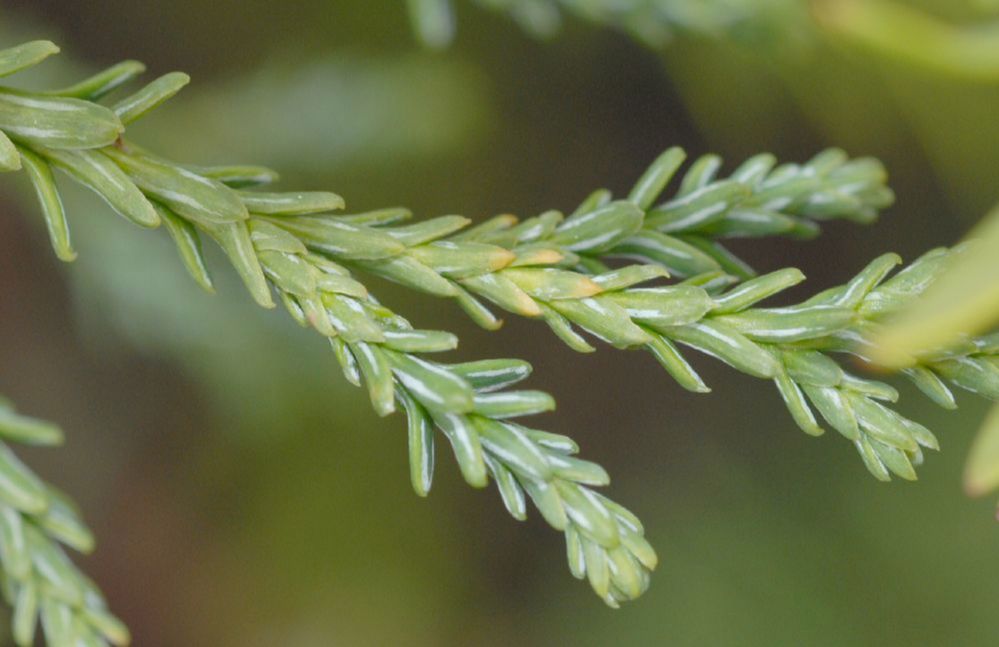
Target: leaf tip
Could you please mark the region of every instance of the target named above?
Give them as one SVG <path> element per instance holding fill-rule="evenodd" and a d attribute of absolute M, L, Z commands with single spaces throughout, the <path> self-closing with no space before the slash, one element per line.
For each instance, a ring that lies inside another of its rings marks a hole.
<path fill-rule="evenodd" d="M 66 248 L 62 249 L 56 249 L 56 255 L 59 260 L 68 263 L 73 262 L 77 259 L 78 255 L 76 251 L 71 248 Z"/>

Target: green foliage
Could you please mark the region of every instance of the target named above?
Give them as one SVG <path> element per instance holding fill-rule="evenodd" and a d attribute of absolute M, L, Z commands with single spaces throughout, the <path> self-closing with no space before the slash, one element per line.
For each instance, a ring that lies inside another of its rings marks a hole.
<path fill-rule="evenodd" d="M 685 158 L 680 149 L 669 149 L 650 166 L 623 200 L 602 189 L 591 194 L 568 216 L 552 210 L 522 221 L 505 214 L 476 225 L 457 215 L 405 224 L 411 213 L 403 207 L 343 215 L 344 199 L 330 192 L 266 192 L 257 187 L 276 180 L 277 172 L 248 165 L 197 167 L 167 160 L 129 140 L 125 129 L 187 84 L 186 74 L 169 73 L 108 107 L 96 100 L 140 72 L 138 63 L 125 62 L 62 91 L 34 94 L 0 88 L 0 126 L 10 142 L 0 147 L 6 169 L 25 168 L 38 196 L 56 255 L 67 261 L 76 257 L 52 168 L 99 194 L 115 212 L 143 228 L 165 227 L 190 275 L 207 291 L 215 288 L 201 249 L 204 236 L 221 247 L 257 304 L 271 309 L 278 301 L 297 322 L 327 338 L 348 382 L 365 388 L 376 413 L 387 416 L 401 406 L 407 415 L 411 481 L 420 496 L 432 487 L 437 430 L 451 447 L 463 477 L 472 487 L 485 487 L 492 478 L 510 515 L 523 520 L 529 498 L 549 525 L 565 534 L 570 570 L 613 607 L 644 592 L 657 559 L 636 516 L 592 489 L 610 481 L 600 466 L 577 458 L 573 440 L 512 421 L 554 409 L 554 400 L 544 392 L 506 389 L 529 375 L 530 365 L 511 359 L 445 364 L 427 356 L 455 348 L 458 339 L 446 332 L 421 330 L 379 302 L 356 276 L 377 275 L 430 295 L 452 299 L 482 327 L 493 329 L 501 322 L 486 303 L 513 314 L 542 320 L 569 346 L 584 353 L 595 350 L 581 330 L 616 347 L 647 349 L 684 388 L 700 392 L 710 390 L 679 350 L 681 346 L 709 355 L 748 375 L 773 381 L 795 422 L 808 434 L 822 434 L 820 418 L 854 443 L 868 469 L 879 479 L 913 478 L 924 448 L 938 449 L 930 431 L 881 403 L 898 399 L 894 387 L 848 374 L 831 356 L 839 352 L 868 357 L 884 317 L 909 304 L 931 286 L 949 259 L 968 250 L 933 250 L 889 279 L 898 257 L 880 256 L 847 283 L 791 307 L 757 307 L 759 303 L 802 281 L 803 275 L 791 267 L 760 276 L 719 242 L 732 237 L 815 236 L 821 221 L 836 218 L 868 223 L 893 200 L 881 164 L 871 159 L 850 159 L 840 150 L 827 150 L 804 164 L 778 164 L 771 155 L 754 156 L 723 177 L 716 156 L 698 158 L 665 193 Z M 999 395 L 999 348 L 994 337 L 982 337 L 940 354 L 921 356 L 907 373 L 934 401 L 954 406 L 947 382 L 995 398 Z M 12 71 L 37 62 L 55 46 L 35 44 L 0 53 Z M 614 266 L 615 259 L 639 260 L 638 265 Z M 684 280 L 664 285 L 671 274 Z"/>
<path fill-rule="evenodd" d="M 401 215 L 399 209 L 337 218 L 327 214 L 344 206 L 341 197 L 325 192 L 268 193 L 237 188 L 275 179 L 272 171 L 242 166 L 193 169 L 164 160 L 122 139 L 81 150 L 38 142 L 30 133 L 11 133 L 18 150 L 44 172 L 31 174 L 61 258 L 72 259 L 69 237 L 58 196 L 49 167 L 54 165 L 103 197 L 122 216 L 146 228 L 165 223 L 185 265 L 201 286 L 212 289 L 201 249 L 201 235 L 214 239 L 229 257 L 254 299 L 263 307 L 274 307 L 272 288 L 294 319 L 328 337 L 349 381 L 366 386 L 376 413 L 388 415 L 401 403 L 409 418 L 412 479 L 418 494 L 426 494 L 432 481 L 435 427 L 449 440 L 464 478 L 474 487 L 485 487 L 492 476 L 509 511 L 516 519 L 526 518 L 526 502 L 529 497 L 549 524 L 565 533 L 573 574 L 588 578 L 595 591 L 611 606 L 642 594 L 657 556 L 643 537 L 642 525 L 631 513 L 591 489 L 610 480 L 600 466 L 575 458 L 576 446 L 566 437 L 530 429 L 510 420 L 555 408 L 551 396 L 537 391 L 496 391 L 529 375 L 530 366 L 512 359 L 449 365 L 422 358 L 423 354 L 453 349 L 458 340 L 444 332 L 415 330 L 406 320 L 381 305 L 335 258 L 359 263 L 383 261 L 381 273 L 398 278 L 415 276 L 416 284 L 451 295 L 456 289 L 449 280 L 403 253 L 407 244 L 436 238 L 439 222 L 427 230 L 412 228 L 397 238 L 372 229 L 368 224 L 393 221 Z M 500 247 L 472 244 L 428 248 L 423 253 L 448 265 L 447 275 L 459 277 L 505 265 L 514 255 Z M 117 103 L 112 111 L 91 104 L 102 122 L 135 117 L 175 92 L 185 78 L 170 74 Z M 70 130 L 84 132 L 93 127 L 91 116 L 82 112 Z M 132 75 L 134 67 L 117 66 L 95 78 L 116 80 L 115 69 Z M 91 79 L 73 87 L 104 86 Z"/>
<path fill-rule="evenodd" d="M 109 613 L 100 591 L 70 560 L 64 551 L 63 545 L 85 553 L 94 550 L 94 537 L 83 523 L 73 502 L 52 486 L 42 481 L 16 457 L 5 442 L 0 441 L 0 565 L 2 569 L 2 591 L 5 599 L 14 609 L 11 624 L 15 644 L 26 646 L 35 644 L 36 623 L 40 619 L 47 643 L 54 646 L 111 644 L 126 645 L 130 639 L 128 630 L 120 621 Z M 0 399 L 0 437 L 5 441 L 44 446 L 61 445 L 64 435 L 55 425 L 17 414 L 9 403 Z"/>
<path fill-rule="evenodd" d="M 965 480 L 965 486 L 969 494 L 974 496 L 984 494 L 999 487 L 999 407 L 994 407 L 986 419 L 971 449 L 966 467 Z"/>
<path fill-rule="evenodd" d="M 879 340 L 875 359 L 880 363 L 891 366 L 903 366 L 911 362 L 911 356 L 923 350 L 951 346 L 965 337 L 986 331 L 999 320 L 999 282 L 989 279 L 995 276 L 996 260 L 999 253 L 999 211 L 986 218 L 969 236 L 970 240 L 957 261 L 952 263 L 922 298 L 912 306 Z"/>
<path fill-rule="evenodd" d="M 712 35 L 756 29 L 774 20 L 787 21 L 798 18 L 802 8 L 792 1 L 782 0 L 483 0 L 477 0 L 477 5 L 508 15 L 526 31 L 540 37 L 550 37 L 560 28 L 563 13 L 595 23 L 623 30 L 650 46 L 658 47 L 668 42 L 678 31 Z M 440 47 L 449 43 L 454 33 L 454 3 L 450 0 L 407 0 L 415 31 L 428 46 Z"/>
<path fill-rule="evenodd" d="M 878 53 L 921 68 L 972 81 L 993 82 L 999 79 L 999 23 L 964 27 L 952 26 L 917 9 L 894 1 L 882 0 L 823 0 L 816 4 L 816 14 L 821 24 L 832 32 Z"/>
<path fill-rule="evenodd" d="M 750 307 L 804 280 L 803 274 L 790 268 L 730 286 L 753 271 L 714 241 L 717 236 L 782 234 L 815 235 L 817 218 L 842 217 L 868 223 L 891 199 L 881 166 L 872 160 L 848 160 L 841 151 L 827 151 L 806 164 L 776 166 L 771 155 L 750 158 L 726 179 L 715 179 L 721 161 L 709 155 L 700 159 L 684 174 L 676 195 L 656 204 L 684 157 L 674 148 L 657 159 L 637 182 L 626 200 L 615 201 L 606 189 L 591 194 L 567 219 L 553 210 L 520 223 L 507 214 L 462 231 L 468 221 L 454 215 L 399 227 L 406 210 L 389 210 L 346 218 L 365 227 L 345 231 L 343 218 L 328 218 L 323 226 L 317 217 L 272 218 L 267 222 L 299 236 L 309 249 L 433 295 L 454 298 L 479 324 L 494 328 L 499 321 L 478 299 L 484 299 L 514 314 L 543 319 L 567 345 L 584 353 L 595 350 L 576 327 L 619 348 L 643 348 L 651 352 L 684 388 L 701 393 L 710 390 L 678 350 L 678 344 L 708 354 L 751 376 L 773 380 L 796 423 L 813 436 L 823 432 L 810 407 L 855 444 L 869 470 L 884 481 L 893 473 L 910 480 L 922 458 L 920 447 L 939 448 L 931 432 L 877 402 L 897 400 L 894 388 L 849 375 L 824 352 L 863 352 L 881 317 L 919 295 L 935 275 L 942 252 L 932 252 L 890 281 L 881 283 L 898 260 L 893 254 L 877 259 L 848 284 L 796 306 L 781 308 Z M 958 375 L 948 361 L 929 362 L 910 376 L 948 407 L 954 401 L 939 376 L 995 397 L 988 374 Z M 648 288 L 633 286 L 666 277 L 671 273 L 691 277 L 680 284 Z M 613 270 L 602 261 L 619 256 L 645 262 Z M 967 361 L 989 364 L 969 351 Z"/>
<path fill-rule="evenodd" d="M 965 381 L 965 388 L 983 392 L 993 399 L 999 399 L 999 374 L 996 348 L 999 343 L 999 332 L 975 340 L 975 335 L 994 327 L 999 320 L 999 281 L 995 280 L 999 264 L 999 212 L 993 212 L 973 231 L 960 256 L 950 263 L 922 297 L 907 307 L 875 341 L 872 347 L 872 358 L 885 366 L 904 367 L 912 376 L 923 369 L 912 365 L 925 364 L 932 355 L 958 355 L 941 366 L 944 373 L 950 374 L 952 380 Z M 999 486 L 999 456 L 996 449 L 999 444 L 999 407 L 987 419 L 969 455 L 964 485 L 971 494 L 983 494 Z M 969 349 L 969 338 L 982 352 L 962 356 L 962 349 Z M 944 403 L 953 401 L 947 393 L 942 393 Z M 932 394 L 938 388 L 931 382 L 928 393 Z"/>
<path fill-rule="evenodd" d="M 922 10 L 894 0 L 814 0 L 807 2 L 775 0 L 477 0 L 475 4 L 510 17 L 527 32 L 539 37 L 550 37 L 558 31 L 566 14 L 600 25 L 621 30 L 650 47 L 662 48 L 678 33 L 690 33 L 712 37 L 723 35 L 731 40 L 767 32 L 770 41 L 799 37 L 811 28 L 821 30 L 885 57 L 950 76 L 978 82 L 993 82 L 999 79 L 999 24 L 989 23 L 967 26 L 953 26 Z M 453 39 L 455 28 L 454 0 L 408 0 L 413 28 L 423 43 L 431 47 L 444 47 Z"/>

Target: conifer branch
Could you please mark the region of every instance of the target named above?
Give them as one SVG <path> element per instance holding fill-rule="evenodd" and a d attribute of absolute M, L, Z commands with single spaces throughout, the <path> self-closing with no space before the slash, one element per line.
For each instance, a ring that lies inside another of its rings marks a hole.
<path fill-rule="evenodd" d="M 552 396 L 538 391 L 498 391 L 528 376 L 531 365 L 517 360 L 492 360 L 451 365 L 426 360 L 421 354 L 454 349 L 458 340 L 447 332 L 418 330 L 381 304 L 333 258 L 345 257 L 358 263 L 383 259 L 408 248 L 400 242 L 365 225 L 393 218 L 393 211 L 336 218 L 321 215 L 343 207 L 343 199 L 329 192 L 270 193 L 238 189 L 274 180 L 276 173 L 252 166 L 201 168 L 178 165 L 149 153 L 121 137 L 124 127 L 178 91 L 189 79 L 178 72 L 164 76 L 107 109 L 88 100 L 140 71 L 134 64 L 121 64 L 52 96 L 25 96 L 22 110 L 0 111 L 0 126 L 11 138 L 11 170 L 23 163 L 35 188 L 58 256 L 67 262 L 74 259 L 67 222 L 51 168 L 56 167 L 102 196 L 117 213 L 143 227 L 166 226 L 189 272 L 204 289 L 214 289 L 201 250 L 201 235 L 214 239 L 226 253 L 257 303 L 273 308 L 272 289 L 295 320 L 328 338 L 349 382 L 366 386 L 376 413 L 387 416 L 401 402 L 408 415 L 412 484 L 419 495 L 426 495 L 432 483 L 435 427 L 449 440 L 466 482 L 484 488 L 492 476 L 510 513 L 517 519 L 526 518 L 526 501 L 529 497 L 548 523 L 565 534 L 571 572 L 578 578 L 586 577 L 598 595 L 613 607 L 644 592 L 657 559 L 636 516 L 590 488 L 610 482 L 606 472 L 598 465 L 576 458 L 577 447 L 570 438 L 521 426 L 510 419 L 554 409 Z M 484 245 L 474 249 L 484 260 L 459 249 L 456 259 L 478 266 L 490 260 Z M 20 59 L 31 45 L 0 53 L 0 62 Z M 316 253 L 306 245 L 318 236 L 324 241 Z M 0 91 L 0 107 L 7 93 Z"/>
<path fill-rule="evenodd" d="M 807 361 L 789 353 L 788 343 L 820 345 L 857 324 L 856 305 L 762 310 L 747 307 L 803 279 L 793 268 L 746 283 L 716 300 L 713 296 L 733 278 L 750 278 L 752 270 L 716 242 L 719 237 L 774 235 L 811 236 L 818 232 L 817 221 L 840 218 L 869 223 L 892 199 L 881 164 L 869 158 L 851 160 L 839 150 L 828 150 L 804 164 L 777 164 L 771 155 L 759 155 L 744 162 L 727 177 L 719 178 L 720 158 L 705 155 L 687 168 L 674 195 L 661 197 L 685 159 L 681 149 L 669 149 L 644 172 L 625 200 L 614 200 L 607 190 L 594 192 L 567 218 L 554 211 L 520 222 L 504 214 L 474 227 L 461 216 L 447 216 L 400 226 L 411 215 L 405 208 L 336 216 L 344 201 L 328 192 L 268 193 L 245 188 L 269 182 L 278 174 L 255 167 L 194 168 L 171 163 L 122 138 L 113 117 L 132 122 L 186 85 L 186 75 L 168 74 L 115 105 L 110 118 L 98 104 L 84 102 L 88 141 L 67 143 L 58 129 L 41 139 L 22 136 L 16 145 L 38 190 L 57 251 L 64 259 L 73 256 L 62 210 L 47 165 L 57 166 L 98 192 L 120 213 L 143 227 L 165 222 L 189 271 L 205 289 L 212 285 L 200 251 L 200 234 L 211 236 L 226 251 L 254 298 L 265 307 L 273 306 L 270 283 L 276 284 L 287 307 L 327 336 L 337 330 L 326 320 L 348 316 L 342 299 L 359 298 L 363 289 L 342 266 L 321 273 L 325 284 L 346 294 L 328 303 L 308 292 L 316 281 L 306 273 L 334 261 L 434 295 L 454 298 L 480 325 L 495 329 L 501 322 L 479 299 L 485 299 L 514 314 L 544 319 L 558 336 L 578 351 L 594 349 L 572 326 L 576 325 L 619 348 L 647 348 L 685 388 L 695 391 L 709 390 L 678 351 L 677 342 L 717 356 L 750 375 L 776 380 L 795 420 L 811 434 L 820 432 L 800 393 L 803 387 L 813 402 L 824 397 L 817 384 L 799 385 L 784 364 Z M 852 402 L 875 418 L 883 409 L 870 398 L 895 399 L 894 391 L 846 375 L 847 384 L 821 384 L 845 393 L 816 407 L 826 411 Z M 122 64 L 74 87 L 70 93 L 81 97 L 138 72 L 134 65 Z M 671 273 L 690 278 L 681 285 L 651 288 L 632 287 Z M 869 453 L 853 424 L 839 419 L 832 424 Z M 603 261 L 616 256 L 639 260 L 646 264 L 611 270 Z M 917 445 L 908 435 L 895 443 L 913 453 Z M 390 409 L 376 398 L 376 410 Z M 927 432 L 916 433 L 935 446 Z M 873 267 L 887 267 L 882 258 Z"/>
<path fill-rule="evenodd" d="M 546 392 L 502 390 L 530 375 L 531 365 L 519 360 L 488 360 L 449 365 L 426 359 L 421 355 L 455 349 L 458 339 L 446 332 L 413 329 L 409 322 L 382 305 L 338 263 L 309 251 L 299 239 L 268 222 L 250 219 L 251 240 L 265 272 L 290 314 L 303 326 L 309 326 L 328 337 L 348 382 L 367 388 L 374 410 L 380 415 L 389 415 L 400 402 L 407 414 L 411 481 L 417 495 L 426 496 L 431 486 L 434 467 L 434 427 L 442 433 L 451 446 L 464 479 L 474 487 L 485 487 L 492 476 L 509 513 L 518 520 L 526 519 L 526 498 L 530 498 L 548 524 L 565 533 L 570 569 L 577 578 L 587 577 L 593 589 L 610 607 L 641 595 L 658 560 L 635 515 L 590 488 L 609 484 L 609 477 L 599 465 L 573 457 L 578 449 L 570 438 L 525 427 L 510 420 L 554 409 L 555 402 Z"/>
<path fill-rule="evenodd" d="M 9 403 L 0 398 L 0 544 L 0 565 L 2 569 L 2 591 L 4 598 L 13 608 L 11 626 L 14 642 L 21 647 L 35 644 L 36 625 L 40 619 L 46 642 L 55 647 L 82 645 L 126 645 L 130 642 L 129 632 L 120 620 L 111 615 L 100 591 L 72 562 L 64 551 L 63 545 L 88 554 L 94 548 L 93 536 L 80 519 L 78 509 L 65 495 L 41 480 L 17 458 L 4 441 L 46 446 L 61 445 L 63 438 L 61 430 L 49 423 L 17 414 Z"/>
<path fill-rule="evenodd" d="M 714 235 L 762 235 L 780 233 L 814 235 L 817 229 L 811 218 L 845 218 L 868 223 L 892 198 L 882 166 L 871 159 L 850 160 L 840 151 L 828 150 L 804 165 L 784 165 L 775 169 L 772 156 L 760 155 L 742 164 L 728 179 L 715 180 L 719 159 L 707 155 L 693 164 L 681 181 L 678 195 L 652 207 L 684 159 L 681 151 L 673 148 L 662 155 L 639 180 L 626 200 L 614 201 L 605 189 L 594 193 L 567 219 L 555 211 L 521 222 L 506 214 L 461 232 L 469 221 L 453 215 L 404 226 L 393 226 L 409 213 L 401 209 L 346 217 L 350 223 L 366 225 L 364 248 L 339 244 L 344 217 L 272 217 L 267 222 L 301 237 L 311 249 L 430 294 L 455 298 L 471 316 L 488 328 L 500 323 L 475 297 L 484 298 L 512 313 L 545 320 L 565 343 L 584 353 L 595 349 L 573 329 L 575 325 L 619 348 L 646 348 L 687 389 L 701 393 L 710 390 L 678 350 L 677 343 L 720 358 L 744 373 L 774 380 L 796 423 L 812 436 L 823 433 L 808 402 L 836 429 L 854 442 L 869 469 L 880 479 L 888 480 L 890 471 L 910 480 L 916 477 L 911 462 L 921 463 L 920 446 L 938 449 L 938 442 L 928 430 L 877 402 L 899 397 L 891 386 L 854 377 L 825 355 L 811 349 L 858 352 L 859 329 L 871 330 L 873 316 L 884 310 L 860 311 L 861 301 L 899 260 L 893 255 L 884 256 L 855 278 L 840 301 L 810 302 L 796 308 L 762 309 L 749 307 L 805 279 L 797 269 L 786 269 L 743 283 L 720 295 L 718 291 L 730 281 L 725 268 L 749 276 L 751 270 L 709 238 Z M 953 406 L 953 397 L 936 375 L 955 373 L 956 367 L 946 363 L 907 371 L 913 380 L 944 406 Z M 692 278 L 680 285 L 646 288 L 632 286 L 668 276 L 670 270 Z M 600 259 L 618 256 L 643 260 L 647 264 L 611 270 Z M 692 253 L 667 255 L 660 250 L 683 250 L 710 250 L 700 265 L 675 260 L 697 258 Z M 931 269 L 925 283 L 936 275 L 937 266 L 927 260 L 917 266 Z M 926 285 L 902 295 L 909 301 Z"/>
<path fill-rule="evenodd" d="M 594 350 L 574 325 L 620 348 L 646 348 L 689 391 L 709 390 L 678 350 L 678 344 L 715 356 L 743 372 L 775 382 L 796 422 L 810 434 L 822 433 L 812 407 L 834 428 L 855 442 L 871 472 L 883 479 L 891 472 L 910 479 L 923 447 L 937 448 L 931 432 L 879 403 L 897 398 L 894 388 L 847 374 L 827 353 L 861 353 L 880 317 L 919 293 L 936 277 L 943 252 L 932 252 L 892 279 L 883 280 L 898 260 L 894 255 L 881 256 L 849 283 L 791 308 L 759 308 L 754 305 L 804 279 L 798 270 L 787 269 L 759 277 L 716 242 L 724 236 L 815 235 L 818 221 L 839 217 L 868 223 L 891 199 L 880 164 L 870 159 L 849 160 L 840 151 L 827 151 L 804 165 L 777 165 L 770 155 L 754 157 L 720 180 L 718 158 L 702 157 L 685 172 L 675 196 L 659 198 L 684 159 L 678 148 L 665 152 L 640 179 L 624 201 L 598 190 L 567 218 L 553 211 L 522 222 L 505 214 L 471 227 L 468 219 L 452 215 L 402 226 L 410 212 L 397 208 L 342 216 L 343 199 L 330 192 L 265 192 L 256 188 L 278 178 L 270 169 L 247 166 L 199 167 L 166 160 L 124 137 L 125 127 L 177 92 L 189 79 L 179 72 L 166 75 L 106 108 L 95 100 L 140 73 L 141 65 L 128 61 L 61 91 L 35 94 L 0 88 L 0 166 L 13 171 L 23 165 L 36 191 L 58 257 L 68 261 L 76 257 L 52 168 L 97 192 L 118 214 L 145 228 L 165 226 L 190 274 L 208 291 L 214 287 L 200 248 L 203 235 L 221 246 L 256 302 L 274 308 L 274 294 L 298 322 L 328 338 L 349 382 L 366 387 L 376 413 L 387 416 L 400 402 L 408 415 L 412 481 L 418 495 L 427 493 L 432 477 L 434 427 L 448 439 L 466 482 L 482 488 L 492 476 L 511 515 L 522 519 L 529 496 L 549 524 L 565 533 L 571 570 L 611 605 L 640 595 L 657 560 L 633 515 L 590 489 L 609 480 L 600 466 L 573 458 L 575 446 L 568 438 L 530 429 L 508 420 L 554 408 L 550 395 L 535 391 L 495 391 L 527 376 L 529 365 L 511 359 L 448 365 L 428 360 L 422 354 L 452 349 L 458 341 L 447 332 L 418 330 L 377 301 L 351 270 L 375 274 L 429 294 L 455 299 L 479 324 L 492 329 L 501 323 L 482 300 L 515 314 L 544 319 L 558 336 L 579 351 Z M 943 379 L 994 397 L 995 343 L 984 337 L 957 353 L 928 358 L 909 375 L 937 401 L 951 406 Z M 0 53 L 0 74 L 21 70 L 55 51 L 51 44 L 31 43 Z M 680 284 L 634 287 L 672 274 L 688 278 Z M 644 263 L 613 269 L 603 261 L 619 256 Z"/>
<path fill-rule="evenodd" d="M 723 161 L 716 155 L 703 155 L 686 169 L 674 194 L 662 195 L 684 162 L 685 154 L 680 148 L 671 148 L 654 161 L 635 184 L 626 199 L 643 211 L 642 229 L 612 245 L 582 250 L 590 258 L 621 257 L 665 266 L 673 275 L 688 277 L 721 270 L 745 280 L 755 275 L 752 268 L 719 243 L 719 239 L 752 238 L 783 235 L 803 239 L 816 237 L 822 222 L 841 219 L 868 225 L 876 220 L 880 211 L 894 203 L 894 194 L 886 184 L 887 174 L 881 162 L 869 157 L 851 159 L 841 149 L 826 149 L 804 164 L 778 163 L 773 155 L 765 153 L 747 159 L 726 177 L 718 177 Z M 610 192 L 598 189 L 575 210 L 577 214 L 612 200 Z"/>

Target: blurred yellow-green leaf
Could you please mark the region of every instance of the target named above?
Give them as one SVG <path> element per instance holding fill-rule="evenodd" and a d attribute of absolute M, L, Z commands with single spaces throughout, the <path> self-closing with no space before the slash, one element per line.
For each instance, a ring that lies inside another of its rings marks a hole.
<path fill-rule="evenodd" d="M 819 0 L 814 5 L 814 12 L 820 24 L 835 33 L 868 48 L 876 54 L 896 59 L 917 67 L 973 81 L 988 82 L 999 82 L 999 23 L 975 24 L 963 27 L 951 25 L 927 12 L 895 0 Z"/>
<path fill-rule="evenodd" d="M 984 494 L 999 487 L 999 405 L 991 411 L 978 434 L 969 454 L 964 479 L 966 491 L 973 496 Z"/>
<path fill-rule="evenodd" d="M 980 333 L 999 322 L 999 209 L 985 219 L 970 235 L 970 242 L 942 276 L 935 281 L 923 298 L 902 314 L 882 336 L 874 354 L 876 360 L 887 365 L 904 365 L 911 356 L 919 352 L 943 348 L 964 336 Z"/>

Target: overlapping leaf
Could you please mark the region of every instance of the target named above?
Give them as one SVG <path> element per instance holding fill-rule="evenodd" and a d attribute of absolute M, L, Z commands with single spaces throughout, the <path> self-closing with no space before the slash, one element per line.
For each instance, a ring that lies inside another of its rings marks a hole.
<path fill-rule="evenodd" d="M 122 622 L 110 614 L 99 589 L 72 563 L 62 546 L 89 553 L 94 547 L 93 536 L 80 519 L 78 510 L 67 497 L 39 479 L 8 447 L 7 442 L 50 446 L 62 443 L 62 432 L 52 424 L 18 414 L 7 402 L 0 401 L 0 544 L 0 566 L 2 570 L 2 594 L 14 609 L 11 624 L 14 642 L 22 646 L 34 645 L 39 621 L 47 643 L 54 646 L 113 644 L 126 645 L 130 640 L 129 632 Z"/>

